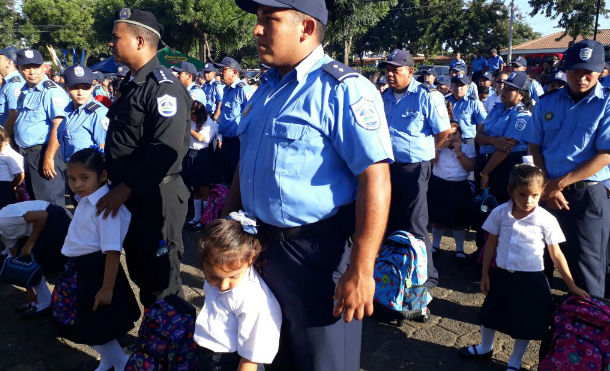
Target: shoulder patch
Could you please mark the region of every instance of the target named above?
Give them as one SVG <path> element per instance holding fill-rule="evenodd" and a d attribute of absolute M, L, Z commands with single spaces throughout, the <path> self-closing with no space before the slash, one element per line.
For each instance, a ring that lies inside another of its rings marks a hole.
<path fill-rule="evenodd" d="M 359 101 L 351 105 L 352 112 L 355 118 L 358 125 L 367 130 L 377 130 L 380 126 L 381 121 L 378 113 L 376 109 L 373 101 L 368 100 L 362 97 Z"/>
<path fill-rule="evenodd" d="M 177 110 L 177 98 L 168 94 L 166 94 L 157 98 L 158 113 L 164 117 L 172 117 L 176 114 Z"/>
<path fill-rule="evenodd" d="M 88 104 L 85 108 L 93 112 L 100 108 L 100 106 L 97 102 L 93 101 L 92 102 Z"/>
<path fill-rule="evenodd" d="M 11 78 L 10 82 L 14 83 L 18 83 L 21 82 L 21 78 L 19 76 L 15 76 Z"/>
<path fill-rule="evenodd" d="M 48 89 L 51 88 L 56 88 L 57 86 L 57 84 L 50 80 L 47 80 L 43 82 L 43 87 Z"/>
<path fill-rule="evenodd" d="M 552 95 L 556 93 L 561 90 L 563 89 L 561 87 L 560 89 L 556 89 L 549 91 L 545 92 L 543 95 L 539 96 L 539 100 L 547 98 Z"/>
<path fill-rule="evenodd" d="M 328 73 L 340 82 L 348 78 L 357 77 L 359 74 L 352 68 L 341 63 L 336 61 L 333 61 L 328 63 L 321 68 Z"/>
<path fill-rule="evenodd" d="M 158 67 L 153 70 L 153 74 L 155 78 L 159 84 L 164 83 L 173 83 L 173 80 L 169 77 L 171 76 L 171 72 L 167 69 L 163 67 Z"/>

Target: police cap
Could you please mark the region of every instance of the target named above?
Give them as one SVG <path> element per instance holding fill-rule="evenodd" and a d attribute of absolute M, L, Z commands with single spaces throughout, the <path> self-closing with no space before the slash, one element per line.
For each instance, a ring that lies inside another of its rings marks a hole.
<path fill-rule="evenodd" d="M 428 69 L 423 71 L 424 76 L 426 74 L 430 75 L 437 76 L 437 75 L 436 71 L 432 68 Z"/>
<path fill-rule="evenodd" d="M 118 66 L 117 69 L 117 76 L 121 77 L 125 77 L 129 71 L 127 67 L 125 66 Z"/>
<path fill-rule="evenodd" d="M 552 75 L 548 82 L 548 83 L 555 82 L 560 82 L 567 83 L 567 79 L 566 74 L 564 71 L 558 70 Z"/>
<path fill-rule="evenodd" d="M 566 54 L 564 57 L 564 68 L 567 70 L 571 70 L 582 69 L 600 73 L 603 71 L 604 63 L 604 49 L 603 45 L 596 41 L 592 40 L 583 40 L 576 43 L 566 50 Z"/>
<path fill-rule="evenodd" d="M 451 78 L 451 83 L 467 85 L 471 83 L 471 79 L 465 73 L 461 72 L 460 71 L 457 75 Z"/>
<path fill-rule="evenodd" d="M 449 76 L 445 75 L 440 75 L 442 76 L 438 76 L 435 81 L 435 85 L 443 85 L 450 86 L 451 84 L 451 79 Z"/>
<path fill-rule="evenodd" d="M 22 49 L 17 52 L 17 61 L 16 65 L 20 66 L 27 65 L 41 65 L 44 63 L 41 55 L 39 51 L 35 49 Z"/>
<path fill-rule="evenodd" d="M 242 9 L 250 13 L 256 14 L 259 5 L 285 9 L 293 9 L 310 16 L 320 21 L 323 25 L 327 25 L 328 15 L 325 0 L 236 0 L 236 4 Z"/>
<path fill-rule="evenodd" d="M 220 63 L 215 63 L 214 66 L 217 67 L 221 69 L 228 67 L 230 67 L 240 71 L 242 70 L 240 64 L 234 59 L 230 57 L 224 57 Z"/>
<path fill-rule="evenodd" d="M 3 55 L 14 62 L 18 61 L 17 60 L 17 54 L 18 50 L 16 47 L 12 46 L 9 46 L 3 49 L 0 49 L 0 55 Z"/>
<path fill-rule="evenodd" d="M 195 66 L 195 65 L 189 62 L 183 61 L 179 67 L 177 66 L 172 66 L 171 69 L 177 72 L 186 72 L 195 75 L 197 75 L 197 70 Z"/>
<path fill-rule="evenodd" d="M 99 71 L 95 71 L 97 72 L 93 72 L 93 77 L 98 83 L 102 83 L 105 79 L 105 77 L 103 73 Z"/>
<path fill-rule="evenodd" d="M 493 77 L 491 73 L 487 71 L 479 76 L 479 80 L 481 79 L 485 79 L 491 81 L 493 81 Z"/>
<path fill-rule="evenodd" d="M 64 71 L 65 86 L 69 87 L 80 84 L 87 84 L 92 85 L 94 78 L 94 74 L 88 67 L 80 65 L 72 66 Z"/>
<path fill-rule="evenodd" d="M 520 56 L 517 57 L 516 57 L 511 61 L 511 65 L 515 65 L 519 67 L 527 67 L 527 61 L 524 57 Z"/>
<path fill-rule="evenodd" d="M 407 66 L 414 67 L 415 64 L 413 56 L 408 51 L 400 49 L 395 49 L 390 55 L 387 60 L 379 64 L 379 68 L 384 68 L 388 65 L 401 66 Z"/>
<path fill-rule="evenodd" d="M 377 85 L 384 85 L 388 83 L 387 80 L 386 76 L 382 75 L 380 76 L 379 76 L 376 82 Z"/>
<path fill-rule="evenodd" d="M 163 28 L 157 21 L 155 16 L 152 12 L 136 9 L 125 8 L 116 11 L 114 23 L 127 23 L 136 25 L 147 29 L 153 32 L 160 37 L 163 30 Z"/>
<path fill-rule="evenodd" d="M 512 87 L 516 89 L 524 91 L 527 90 L 528 84 L 528 76 L 525 72 L 521 71 L 517 71 L 512 73 L 507 80 L 505 80 L 504 84 Z"/>
<path fill-rule="evenodd" d="M 216 72 L 216 69 L 212 63 L 206 63 L 203 68 L 202 72 Z"/>

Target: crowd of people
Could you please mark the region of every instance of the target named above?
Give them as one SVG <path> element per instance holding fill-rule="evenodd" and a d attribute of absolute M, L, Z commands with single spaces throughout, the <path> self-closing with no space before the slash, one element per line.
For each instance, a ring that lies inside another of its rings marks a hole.
<path fill-rule="evenodd" d="M 205 279 L 205 303 L 198 316 L 194 336 L 201 369 L 255 370 L 261 362 L 268 369 L 359 370 L 362 318 L 373 313 L 375 258 L 386 234 L 403 229 L 424 240 L 427 253 L 427 288 L 443 280 L 433 264 L 445 231 L 452 230 L 458 259 L 468 258 L 463 248 L 468 229 L 475 226 L 482 264 L 481 290 L 486 296 L 480 315 L 482 343 L 461 349 L 459 355 L 470 358 L 491 357 L 495 330 L 507 333 L 516 340 L 507 370 L 519 370 L 528 341 L 544 337 L 553 308 L 548 279 L 556 266 L 572 295 L 607 297 L 610 239 L 610 79 L 602 45 L 590 39 L 575 43 L 535 78 L 527 73 L 527 60 L 518 56 L 506 64 L 493 48 L 488 58 L 477 54 L 469 67 L 457 52 L 446 76 L 429 69 L 416 76 L 414 57 L 408 50 L 396 49 L 379 66 L 382 75 L 373 81 L 326 55 L 322 46 L 328 14 L 323 0 L 291 1 L 235 0 L 240 8 L 258 17 L 253 31 L 262 65 L 257 87 L 244 81 L 241 63 L 228 56 L 199 70 L 190 62 L 163 68 L 156 55 L 162 29 L 151 12 L 127 8 L 117 10 L 109 44 L 119 68 L 112 77 L 76 64 L 57 74 L 45 75 L 42 55 L 35 49 L 0 48 L 0 235 L 6 256 L 32 256 L 44 269 L 43 279 L 26 292 L 26 303 L 17 309 L 25 320 L 52 313 L 63 337 L 92 346 L 100 355 L 98 370 L 123 370 L 130 359 L 116 339 L 133 328 L 141 313 L 119 259 L 124 249 L 129 277 L 139 288 L 139 301 L 147 310 L 159 300 L 183 296 L 180 269 L 183 229 L 202 230 L 198 248 Z M 221 218 L 210 222 L 201 217 L 211 205 L 210 188 L 221 183 L 230 188 Z M 475 196 L 485 190 L 500 203 L 478 227 L 470 217 Z M 52 293 L 46 278 L 63 272 Z M 75 206 L 73 213 L 66 210 L 66 200 Z"/>

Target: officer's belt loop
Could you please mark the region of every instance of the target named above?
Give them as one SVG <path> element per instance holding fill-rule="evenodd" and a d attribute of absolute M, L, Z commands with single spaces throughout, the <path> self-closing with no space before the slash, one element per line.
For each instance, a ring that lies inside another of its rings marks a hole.
<path fill-rule="evenodd" d="M 292 240 L 302 238 L 310 238 L 329 233 L 335 233 L 345 231 L 350 236 L 353 232 L 355 217 L 355 204 L 353 203 L 341 207 L 335 215 L 326 219 L 313 223 L 301 226 L 285 228 L 273 226 L 257 220 L 259 227 L 259 235 L 264 242 L 283 241 Z"/>
<path fill-rule="evenodd" d="M 601 182 L 595 181 L 579 181 L 565 187 L 564 190 L 568 191 L 581 190 L 598 184 Z"/>
<path fill-rule="evenodd" d="M 25 148 L 23 150 L 24 153 L 28 153 L 38 151 L 42 149 L 43 147 L 43 145 L 41 143 L 40 145 L 36 145 L 31 147 Z"/>
<path fill-rule="evenodd" d="M 180 177 L 180 174 L 176 173 L 177 174 L 172 174 L 165 176 L 162 180 L 160 184 L 163 185 L 170 183 L 176 180 Z"/>

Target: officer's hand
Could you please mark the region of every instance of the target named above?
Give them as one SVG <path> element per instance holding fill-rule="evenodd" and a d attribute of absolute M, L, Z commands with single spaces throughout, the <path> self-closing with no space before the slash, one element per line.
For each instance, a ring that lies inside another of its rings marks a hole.
<path fill-rule="evenodd" d="M 555 191 L 551 193 L 549 193 L 549 197 L 546 201 L 547 206 L 552 209 L 559 210 L 570 210 L 568 201 L 565 198 L 562 192 L 560 191 Z"/>
<path fill-rule="evenodd" d="M 43 163 L 42 172 L 44 177 L 48 179 L 53 179 L 56 174 L 56 172 L 54 168 L 54 161 L 53 157 L 49 158 L 45 156 Z"/>
<path fill-rule="evenodd" d="M 513 147 L 516 143 L 514 139 L 507 137 L 499 137 L 495 139 L 494 143 L 494 147 L 498 150 L 507 152 L 511 151 Z"/>
<path fill-rule="evenodd" d="M 372 274 L 362 274 L 355 271 L 351 266 L 339 280 L 333 298 L 335 302 L 333 313 L 334 317 L 340 317 L 343 312 L 344 321 L 349 323 L 354 318 L 357 320 L 362 320 L 364 315 L 371 316 L 373 312 L 373 300 L 375 289 L 375 282 Z"/>
<path fill-rule="evenodd" d="M 103 217 L 105 220 L 112 211 L 112 217 L 116 216 L 121 205 L 125 203 L 130 196 L 132 191 L 125 183 L 119 183 L 116 187 L 112 188 L 109 192 L 98 201 L 96 205 L 97 211 L 97 215 L 99 215 L 103 212 L 104 213 Z"/>
<path fill-rule="evenodd" d="M 560 178 L 549 179 L 545 186 L 544 192 L 549 195 L 550 195 L 558 191 L 562 191 L 564 187 L 560 185 Z"/>

